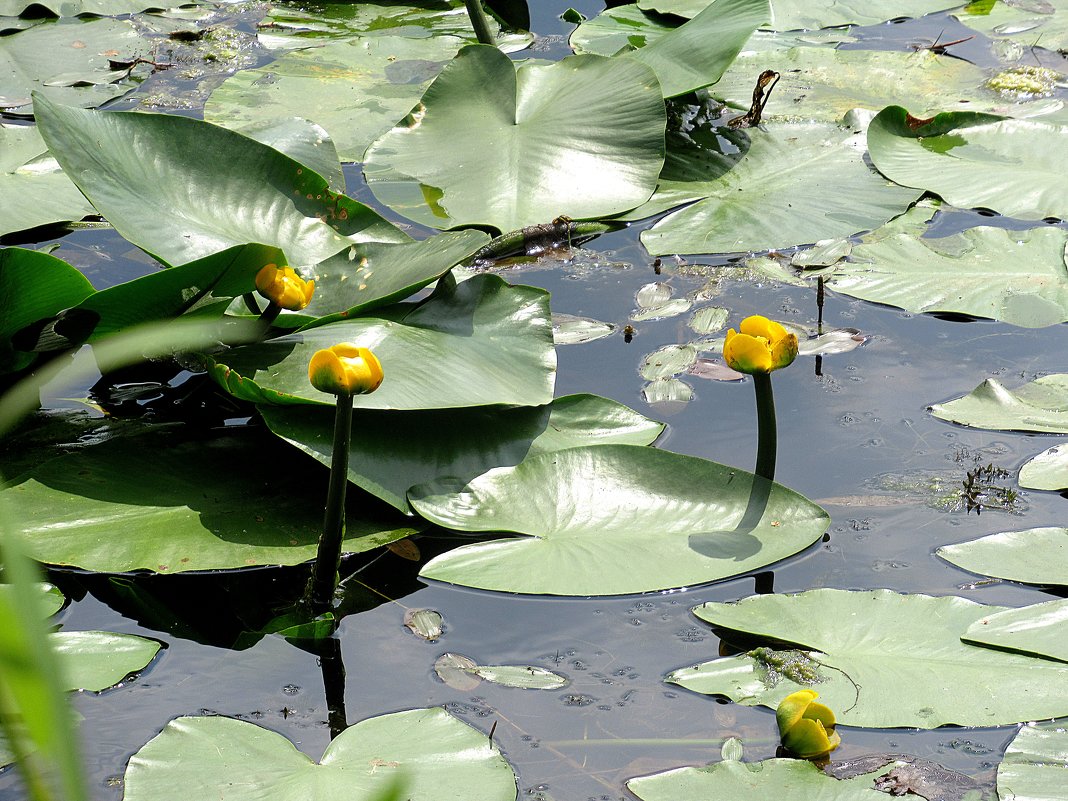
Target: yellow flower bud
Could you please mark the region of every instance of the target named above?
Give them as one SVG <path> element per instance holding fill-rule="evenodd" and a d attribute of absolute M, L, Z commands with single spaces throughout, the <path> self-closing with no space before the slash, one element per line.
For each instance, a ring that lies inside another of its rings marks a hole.
<path fill-rule="evenodd" d="M 742 321 L 740 334 L 733 329 L 728 330 L 723 349 L 724 361 L 733 369 L 747 374 L 766 373 L 788 366 L 796 357 L 798 350 L 797 336 L 790 333 L 780 324 L 761 316 L 750 316 Z"/>
<path fill-rule="evenodd" d="M 314 293 L 315 280 L 306 281 L 289 266 L 279 267 L 272 263 L 265 266 L 256 274 L 255 285 L 260 294 L 281 308 L 292 311 L 299 311 L 308 306 Z"/>
<path fill-rule="evenodd" d="M 841 743 L 840 735 L 835 731 L 835 716 L 831 709 L 814 701 L 818 696 L 817 692 L 810 690 L 802 690 L 790 694 L 780 702 L 776 711 L 776 717 L 783 746 L 801 758 L 810 759 L 823 756 L 836 749 Z"/>
<path fill-rule="evenodd" d="M 348 343 L 339 343 L 329 348 L 317 351 L 312 357 L 309 364 L 309 379 L 314 388 L 320 391 L 337 395 L 365 394 L 375 391 L 383 382 L 383 372 L 380 362 L 371 350 Z"/>

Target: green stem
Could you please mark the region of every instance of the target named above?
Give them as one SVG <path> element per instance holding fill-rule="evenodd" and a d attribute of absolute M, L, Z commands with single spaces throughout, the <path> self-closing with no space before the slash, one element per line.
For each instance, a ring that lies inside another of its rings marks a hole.
<path fill-rule="evenodd" d="M 753 376 L 755 389 L 758 425 L 758 447 L 755 474 L 770 481 L 774 480 L 777 444 L 776 418 L 770 373 L 755 373 Z"/>
<path fill-rule="evenodd" d="M 353 399 L 351 395 L 344 394 L 337 397 L 330 475 L 323 529 L 319 542 L 308 594 L 312 610 L 316 615 L 331 610 L 334 595 L 338 581 L 338 574 L 344 529 L 346 491 L 348 482 L 348 464 L 352 417 Z"/>
<path fill-rule="evenodd" d="M 481 0 L 465 0 L 465 4 L 474 30 L 479 43 L 496 46 L 496 37 L 493 31 L 493 27 L 489 17 L 482 6 Z"/>

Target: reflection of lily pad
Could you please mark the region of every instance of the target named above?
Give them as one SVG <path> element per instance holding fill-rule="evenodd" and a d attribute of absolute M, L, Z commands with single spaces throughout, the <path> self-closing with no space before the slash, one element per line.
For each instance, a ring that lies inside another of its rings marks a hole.
<path fill-rule="evenodd" d="M 463 546 L 431 560 L 422 570 L 424 577 L 480 588 L 523 593 L 567 595 L 606 595 L 653 591 L 714 581 L 771 564 L 807 547 L 822 535 L 830 521 L 823 510 L 798 494 L 739 469 L 647 447 L 600 444 L 530 457 L 515 468 L 495 470 L 465 484 L 445 481 L 413 488 L 409 500 L 419 513 L 437 524 L 464 531 L 515 532 L 524 535 Z"/>
<path fill-rule="evenodd" d="M 1031 584 L 1068 586 L 1068 528 L 1045 527 L 1020 531 L 999 533 L 938 549 L 937 555 L 966 570 L 983 575 Z"/>
<path fill-rule="evenodd" d="M 965 644 L 960 638 L 974 622 L 1006 608 L 978 604 L 964 598 L 901 594 L 888 590 L 860 591 L 817 589 L 794 595 L 758 595 L 733 603 L 709 603 L 695 608 L 695 615 L 718 627 L 774 641 L 793 643 L 812 654 L 821 702 L 835 710 L 839 724 L 866 727 L 901 727 L 934 728 L 942 725 L 993 726 L 1068 714 L 1068 700 L 1060 690 L 1068 679 L 1068 664 Z M 789 693 L 812 685 L 771 671 L 758 650 L 674 671 L 667 680 L 700 693 L 726 696 L 742 704 L 775 707 Z M 857 621 L 863 625 L 843 625 L 843 621 Z"/>
<path fill-rule="evenodd" d="M 283 736 L 251 723 L 223 717 L 185 717 L 176 719 L 131 758 L 124 779 L 126 801 L 179 801 L 190 798 L 221 798 L 230 801 L 251 801 L 268 798 L 278 801 L 300 801 L 311 798 L 342 798 L 352 801 L 370 801 L 399 786 L 408 801 L 436 801 L 477 798 L 481 801 L 514 801 L 517 792 L 514 773 L 492 740 L 439 708 L 403 711 L 364 720 L 345 730 L 331 742 L 318 764 L 302 753 Z"/>

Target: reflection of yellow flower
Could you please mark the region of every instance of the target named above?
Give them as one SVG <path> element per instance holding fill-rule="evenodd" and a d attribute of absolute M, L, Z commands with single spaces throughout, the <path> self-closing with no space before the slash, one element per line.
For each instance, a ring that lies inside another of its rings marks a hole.
<path fill-rule="evenodd" d="M 790 333 L 780 324 L 761 316 L 750 316 L 740 323 L 740 334 L 733 329 L 728 330 L 723 349 L 724 360 L 733 369 L 747 374 L 766 373 L 789 365 L 797 355 L 798 345 L 796 335 Z"/>
<path fill-rule="evenodd" d="M 840 735 L 835 731 L 835 716 L 831 709 L 814 701 L 818 696 L 817 692 L 810 690 L 800 690 L 789 695 L 779 703 L 776 713 L 776 717 L 783 746 L 798 756 L 808 759 L 822 756 L 837 748 L 841 741 Z"/>
<path fill-rule="evenodd" d="M 313 356 L 309 364 L 309 381 L 318 391 L 339 395 L 365 394 L 375 391 L 383 381 L 383 370 L 377 357 L 368 349 L 349 343 L 339 343 L 327 349 L 318 350 Z"/>
<path fill-rule="evenodd" d="M 257 290 L 270 301 L 283 309 L 297 311 L 304 309 L 310 302 L 314 292 L 315 280 L 306 281 L 289 266 L 279 267 L 272 263 L 265 266 L 256 274 L 255 283 Z"/>

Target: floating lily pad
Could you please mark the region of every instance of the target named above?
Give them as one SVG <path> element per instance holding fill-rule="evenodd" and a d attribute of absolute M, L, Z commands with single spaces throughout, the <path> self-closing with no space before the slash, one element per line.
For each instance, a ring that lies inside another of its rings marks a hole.
<path fill-rule="evenodd" d="M 1048 433 L 1068 433 L 1068 374 L 1051 374 L 1037 379 L 1014 390 L 1008 390 L 998 379 L 987 379 L 968 395 L 946 403 L 934 404 L 930 408 L 934 417 L 974 428 L 1001 430 L 1034 431 Z"/>
<path fill-rule="evenodd" d="M 95 107 L 133 90 L 137 85 L 129 81 L 118 82 L 125 72 L 117 73 L 109 67 L 109 57 L 131 59 L 151 56 L 151 46 L 127 20 L 99 19 L 85 22 L 63 25 L 48 22 L 0 38 L 0 107 L 7 113 L 29 115 L 33 113 L 31 93 L 36 90 L 55 102 L 82 107 Z M 61 78 L 70 74 L 79 75 L 75 86 Z"/>
<path fill-rule="evenodd" d="M 674 291 L 670 285 L 662 282 L 658 282 L 645 285 L 638 289 L 635 298 L 640 309 L 631 315 L 631 319 L 636 322 L 661 319 L 675 316 L 689 311 L 693 302 L 686 298 L 672 298 Z"/>
<path fill-rule="evenodd" d="M 443 411 L 403 412 L 359 411 L 354 418 L 348 470 L 349 480 L 406 513 L 411 511 L 406 496 L 408 488 L 446 476 L 468 482 L 494 468 L 515 466 L 527 457 L 583 445 L 615 443 L 649 445 L 665 427 L 609 399 L 588 395 L 575 395 L 555 399 L 550 405 L 511 408 L 491 407 Z M 314 407 L 302 408 L 262 406 L 260 411 L 271 430 L 324 464 L 331 464 L 334 410 Z"/>
<path fill-rule="evenodd" d="M 878 3 L 867 0 L 850 0 L 836 2 L 827 6 L 799 0 L 771 0 L 771 15 L 768 27 L 775 30 L 809 29 L 851 25 L 871 25 L 894 19 L 920 16 L 958 6 L 960 1 L 948 0 L 932 2 L 928 0 L 882 0 Z M 692 18 L 715 0 L 639 0 L 638 4 L 640 8 Z"/>
<path fill-rule="evenodd" d="M 247 122 L 238 128 L 239 133 L 271 147 L 316 172 L 326 180 L 330 189 L 336 192 L 345 192 L 346 181 L 335 142 L 321 125 L 299 117 L 285 116 Z"/>
<path fill-rule="evenodd" d="M 1036 725 L 1029 725 L 1022 728 L 1006 749 L 1004 757 L 997 770 L 997 787 L 999 798 L 1003 801 L 1022 799 L 1029 801 L 1060 801 L 1064 794 L 1064 777 L 1068 767 L 1068 735 L 1062 722 Z"/>
<path fill-rule="evenodd" d="M 1062 443 L 1047 450 L 1025 463 L 1020 471 L 1019 478 L 1020 487 L 1042 490 L 1060 490 L 1068 487 L 1068 443 Z"/>
<path fill-rule="evenodd" d="M 325 179 L 282 153 L 244 136 L 188 117 L 145 113 L 95 113 L 59 106 L 41 98 L 37 108 L 40 131 L 60 164 L 101 213 L 127 239 L 171 265 L 182 264 L 235 245 L 257 242 L 281 248 L 294 266 L 317 263 L 359 242 L 407 242 L 409 238 L 366 206 L 331 191 Z"/>
<path fill-rule="evenodd" d="M 642 387 L 641 394 L 643 400 L 648 404 L 655 406 L 662 412 L 669 410 L 674 410 L 692 400 L 694 396 L 693 388 L 682 380 L 672 377 L 652 379 Z"/>
<path fill-rule="evenodd" d="M 443 620 L 441 614 L 432 609 L 410 609 L 405 612 L 404 625 L 415 635 L 429 642 L 435 642 L 443 633 Z"/>
<path fill-rule="evenodd" d="M 959 544 L 944 546 L 936 551 L 937 555 L 966 570 L 983 575 L 1031 584 L 1068 586 L 1068 529 L 1055 527 L 1044 527 L 1012 532 L 1002 532 Z"/>
<path fill-rule="evenodd" d="M 117 16 L 137 13 L 151 9 L 164 9 L 170 7 L 171 3 L 160 0 L 0 0 L 0 15 L 18 16 L 31 6 L 40 6 L 59 17 L 71 17 L 84 15 L 107 16 Z"/>
<path fill-rule="evenodd" d="M 94 209 L 63 172 L 53 158 L 45 154 L 47 149 L 35 126 L 0 126 L 0 236 L 48 224 L 78 220 L 95 213 Z"/>
<path fill-rule="evenodd" d="M 1068 145 L 1068 127 L 1027 120 L 1010 119 L 968 112 L 944 112 L 930 119 L 916 119 L 900 106 L 890 106 L 879 113 L 868 127 L 868 146 L 872 160 L 879 171 L 897 183 L 933 192 L 949 203 L 962 208 L 982 207 L 1025 220 L 1038 220 L 1052 216 L 1068 219 L 1068 187 L 1059 178 L 1059 155 Z"/>
<path fill-rule="evenodd" d="M 182 801 L 191 797 L 209 797 L 226 801 L 251 801 L 268 797 L 280 801 L 298 801 L 318 796 L 361 801 L 372 801 L 398 785 L 408 801 L 460 801 L 476 797 L 484 801 L 514 801 L 517 794 L 515 775 L 497 747 L 486 736 L 439 708 L 406 710 L 365 720 L 345 730 L 330 743 L 318 764 L 299 751 L 283 736 L 254 724 L 223 717 L 184 717 L 176 719 L 131 758 L 124 779 L 126 801 Z"/>
<path fill-rule="evenodd" d="M 962 636 L 963 641 L 981 645 L 1050 658 L 1068 663 L 1068 600 L 1055 600 L 991 615 L 973 623 Z"/>
<path fill-rule="evenodd" d="M 1050 2 L 1030 3 L 1017 3 L 997 2 L 985 13 L 972 13 L 976 4 L 971 4 L 951 15 L 970 28 L 996 41 L 1006 40 L 1014 42 L 1024 48 L 1039 47 L 1054 51 L 1068 49 L 1068 17 L 1065 13 L 1066 9 L 1060 0 Z"/>
<path fill-rule="evenodd" d="M 820 538 L 830 522 L 823 510 L 796 493 L 735 468 L 651 448 L 628 445 L 603 445 L 577 448 L 530 457 L 515 468 L 495 470 L 467 483 L 443 481 L 414 488 L 408 495 L 415 510 L 436 524 L 460 530 L 524 534 L 460 547 L 429 561 L 421 575 L 462 585 L 509 592 L 564 595 L 607 595 L 654 591 L 709 582 L 755 569 L 795 554 Z"/>
<path fill-rule="evenodd" d="M 507 687 L 522 689 L 557 689 L 566 685 L 568 681 L 565 677 L 547 669 L 533 666 L 503 665 L 480 665 L 468 657 L 458 654 L 446 653 L 437 659 L 434 666 L 436 674 L 450 687 L 468 692 L 474 689 L 482 680 Z"/>
<path fill-rule="evenodd" d="M 693 365 L 697 358 L 698 350 L 695 345 L 684 344 L 682 345 L 667 345 L 646 356 L 640 366 L 639 371 L 643 378 L 650 381 L 675 376 L 683 373 Z"/>
<path fill-rule="evenodd" d="M 466 42 L 450 35 L 416 39 L 397 36 L 365 36 L 330 43 L 320 47 L 287 53 L 266 65 L 234 74 L 212 93 L 205 107 L 204 118 L 210 122 L 237 129 L 251 122 L 296 115 L 318 122 L 331 134 L 344 161 L 362 161 L 365 148 L 407 114 L 422 95 L 428 85 Z M 358 6 L 338 3 L 345 8 Z"/>
<path fill-rule="evenodd" d="M 496 276 L 479 275 L 457 285 L 445 284 L 427 301 L 406 312 L 383 318 L 369 316 L 329 324 L 219 354 L 211 369 L 213 377 L 235 396 L 260 403 L 310 403 L 334 406 L 337 398 L 312 387 L 308 380 L 308 365 L 314 352 L 344 341 L 373 349 L 383 366 L 385 378 L 377 392 L 354 397 L 355 408 L 412 410 L 506 404 L 533 406 L 547 403 L 552 397 L 556 363 L 546 291 L 529 287 L 512 287 Z"/>
<path fill-rule="evenodd" d="M 641 241 L 652 254 L 751 252 L 791 246 L 871 230 L 903 212 L 921 193 L 889 184 L 865 163 L 862 134 L 830 124 L 786 123 L 769 126 L 768 130 L 734 131 L 718 135 L 675 137 L 668 148 L 672 155 L 649 206 L 656 207 L 660 193 L 668 194 L 673 206 L 687 199 L 704 199 L 669 215 L 641 235 Z M 641 216 L 641 208 L 627 216 Z"/>
<path fill-rule="evenodd" d="M 315 482 L 291 481 L 284 467 L 292 463 L 291 452 L 268 441 L 251 443 L 217 438 L 210 443 L 175 444 L 173 434 L 164 431 L 155 436 L 121 437 L 48 461 L 1 492 L 33 557 L 48 564 L 74 566 L 101 572 L 149 571 L 163 573 L 302 563 L 315 557 L 322 522 L 323 486 Z M 350 512 L 344 546 L 345 552 L 362 552 L 411 534 L 415 530 L 396 521 L 363 519 Z"/>
<path fill-rule="evenodd" d="M 588 318 L 560 313 L 552 313 L 554 345 L 580 344 L 600 339 L 613 333 L 617 329 L 614 324 Z"/>
<path fill-rule="evenodd" d="M 549 65 L 533 63 L 518 67 L 494 47 L 475 45 L 465 47 L 435 80 L 411 114 L 367 149 L 364 174 L 373 192 L 384 204 L 426 225 L 438 228 L 482 224 L 506 231 L 547 222 L 562 215 L 577 219 L 615 215 L 646 201 L 653 189 L 663 160 L 663 134 L 667 117 L 654 72 L 638 62 L 577 55 Z"/>
<path fill-rule="evenodd" d="M 995 726 L 1067 714 L 1068 701 L 1058 689 L 1068 678 L 1067 664 L 965 644 L 960 638 L 974 622 L 1007 609 L 979 604 L 963 598 L 900 594 L 889 590 L 857 591 L 818 589 L 797 594 L 752 596 L 735 603 L 708 603 L 694 609 L 697 616 L 715 626 L 797 646 L 807 662 L 782 666 L 781 652 L 760 649 L 678 670 L 668 675 L 668 681 L 704 694 L 723 695 L 742 704 L 775 707 L 788 693 L 815 685 L 823 702 L 834 710 L 839 724 L 852 726 L 934 728 L 942 725 Z M 968 686 L 967 694 L 956 690 Z"/>
<path fill-rule="evenodd" d="M 50 635 L 50 641 L 60 660 L 70 690 L 100 691 L 115 685 L 128 675 L 144 669 L 153 659 L 161 647 L 159 642 L 133 635 L 99 631 L 61 631 Z"/>
<path fill-rule="evenodd" d="M 701 308 L 694 312 L 689 321 L 688 326 L 697 333 L 703 335 L 715 334 L 726 326 L 730 313 L 728 309 L 710 306 Z"/>

